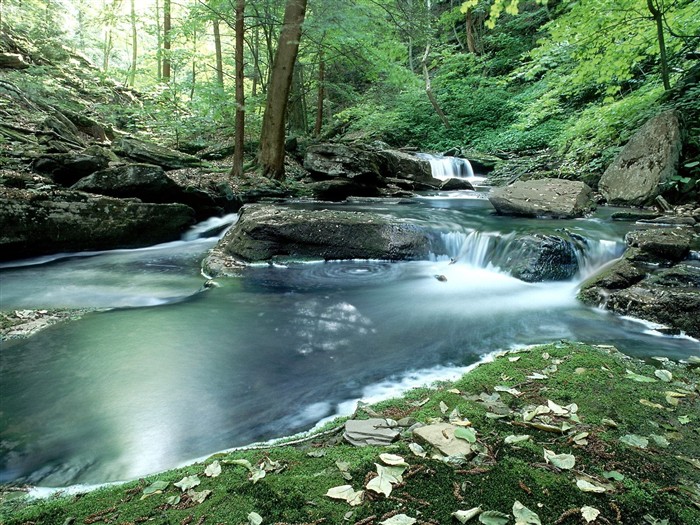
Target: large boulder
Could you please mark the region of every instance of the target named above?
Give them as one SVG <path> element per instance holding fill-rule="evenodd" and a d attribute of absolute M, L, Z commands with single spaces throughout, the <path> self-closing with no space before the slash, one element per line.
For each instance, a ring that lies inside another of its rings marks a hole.
<path fill-rule="evenodd" d="M 431 248 L 428 236 L 416 226 L 373 213 L 326 210 L 304 210 L 256 204 L 243 206 L 238 223 L 224 237 L 213 251 L 213 256 L 220 259 L 221 255 L 248 262 L 279 260 L 300 260 L 319 259 L 328 260 L 351 259 L 371 259 L 400 260 L 426 258 Z M 205 263 L 212 273 L 216 273 L 212 266 Z"/>
<path fill-rule="evenodd" d="M 383 174 L 387 177 L 409 180 L 432 189 L 439 188 L 443 181 L 433 177 L 430 163 L 428 160 L 419 158 L 414 155 L 397 150 L 383 149 L 378 152 L 380 159 L 382 159 L 382 168 Z"/>
<path fill-rule="evenodd" d="M 528 282 L 567 280 L 573 278 L 579 270 L 579 260 L 578 253 L 583 250 L 583 240 L 568 238 L 553 235 L 534 234 L 530 235 L 520 235 L 508 241 L 503 249 L 495 248 L 491 264 L 509 272 L 513 277 Z"/>
<path fill-rule="evenodd" d="M 581 217 L 595 208 L 592 189 L 582 182 L 559 179 L 546 178 L 527 181 L 519 181 L 509 186 L 493 188 L 489 196 L 490 201 L 499 214 L 532 217 L 567 218 Z"/>
<path fill-rule="evenodd" d="M 344 144 L 322 143 L 307 148 L 304 160 L 304 168 L 310 172 L 312 177 L 318 180 L 322 180 L 340 178 L 353 180 L 362 183 L 372 182 L 376 183 L 381 181 L 381 161 L 374 152 L 364 149 L 349 146 Z"/>
<path fill-rule="evenodd" d="M 682 144 L 681 130 L 677 113 L 673 109 L 658 115 L 645 123 L 630 140 L 613 162 L 606 170 L 599 183 L 599 191 L 610 204 L 637 206 L 650 204 L 659 193 L 661 184 L 667 180 L 676 172 L 680 156 Z"/>
<path fill-rule="evenodd" d="M 114 151 L 120 156 L 131 160 L 135 162 L 144 163 L 160 166 L 166 170 L 172 170 L 190 167 L 200 166 L 203 162 L 198 158 L 172 149 L 152 143 L 144 141 L 131 137 L 125 137 L 118 141 L 114 145 Z"/>
<path fill-rule="evenodd" d="M 97 197 L 81 192 L 56 190 L 45 192 L 3 187 L 0 191 L 0 258 L 10 260 L 60 252 L 139 247 L 178 239 L 183 231 L 193 223 L 194 213 L 189 207 L 179 204 L 149 204 L 134 200 L 123 200 L 106 197 Z"/>
<path fill-rule="evenodd" d="M 628 247 L 623 257 L 582 284 L 577 297 L 586 304 L 602 307 L 622 315 L 627 315 L 663 324 L 685 332 L 694 337 L 700 336 L 700 268 L 695 261 L 687 261 L 691 246 L 699 240 L 691 227 L 655 229 L 632 232 L 626 237 Z"/>
<path fill-rule="evenodd" d="M 34 171 L 50 176 L 55 183 L 65 186 L 69 186 L 75 183 L 82 178 L 87 176 L 99 170 L 105 169 L 111 160 L 108 152 L 98 147 L 90 147 L 80 152 L 76 152 L 45 154 L 38 157 L 33 160 L 32 167 Z"/>
<path fill-rule="evenodd" d="M 181 192 L 179 186 L 167 176 L 161 167 L 147 164 L 132 164 L 101 170 L 83 178 L 73 185 L 70 189 L 120 198 L 137 198 L 146 202 L 162 203 L 175 201 Z"/>

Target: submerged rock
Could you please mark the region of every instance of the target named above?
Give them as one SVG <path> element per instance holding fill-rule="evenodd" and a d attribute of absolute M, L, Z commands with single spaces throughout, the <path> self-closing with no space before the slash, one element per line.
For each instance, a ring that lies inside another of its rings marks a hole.
<path fill-rule="evenodd" d="M 650 204 L 660 192 L 660 185 L 671 177 L 676 171 L 680 157 L 682 145 L 681 131 L 678 116 L 675 110 L 669 110 L 658 115 L 645 123 L 630 140 L 610 166 L 605 171 L 599 183 L 599 190 L 609 203 L 636 206 Z"/>
<path fill-rule="evenodd" d="M 340 259 L 370 259 L 401 260 L 426 258 L 430 249 L 429 237 L 416 226 L 374 213 L 322 210 L 301 210 L 265 205 L 247 205 L 242 208 L 239 220 L 218 244 L 214 251 L 246 262 L 297 259 L 297 260 L 312 259 L 335 260 Z"/>
<path fill-rule="evenodd" d="M 579 270 L 579 260 L 577 251 L 584 248 L 578 245 L 586 240 L 567 238 L 553 235 L 534 234 L 518 236 L 508 244 L 508 249 L 501 251 L 496 250 L 491 262 L 502 269 L 508 271 L 513 277 L 528 282 L 535 282 L 561 280 L 565 280 L 573 278 Z"/>
<path fill-rule="evenodd" d="M 654 229 L 632 232 L 625 237 L 628 247 L 623 257 L 588 280 L 581 287 L 578 296 L 581 301 L 592 306 L 600 306 L 622 315 L 628 315 L 663 324 L 684 331 L 695 338 L 700 335 L 700 265 L 695 261 L 687 261 L 692 243 L 697 242 L 698 237 L 691 228 Z"/>
<path fill-rule="evenodd" d="M 489 200 L 499 214 L 533 217 L 564 218 L 570 218 L 581 217 L 595 208 L 592 189 L 582 182 L 548 178 L 526 181 L 519 181 L 509 186 L 493 188 L 489 196 Z"/>
<path fill-rule="evenodd" d="M 106 197 L 96 197 L 82 192 L 56 190 L 45 192 L 0 187 L 0 258 L 10 260 L 60 252 L 139 247 L 178 239 L 195 218 L 191 208 L 180 204 L 149 204 L 134 200 L 123 200 Z"/>

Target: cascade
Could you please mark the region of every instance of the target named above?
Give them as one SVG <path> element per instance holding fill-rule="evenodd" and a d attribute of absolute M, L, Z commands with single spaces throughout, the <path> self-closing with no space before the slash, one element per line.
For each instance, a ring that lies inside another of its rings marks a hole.
<path fill-rule="evenodd" d="M 452 178 L 475 178 L 474 172 L 470 162 L 466 159 L 462 158 L 437 155 L 425 153 L 420 153 L 416 156 L 430 162 L 433 177 L 438 179 L 445 180 Z"/>

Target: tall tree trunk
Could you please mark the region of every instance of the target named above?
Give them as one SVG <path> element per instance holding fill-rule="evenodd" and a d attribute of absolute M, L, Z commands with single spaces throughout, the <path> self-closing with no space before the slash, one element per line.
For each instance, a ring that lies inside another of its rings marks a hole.
<path fill-rule="evenodd" d="M 191 69 L 192 77 L 192 81 L 190 91 L 190 102 L 192 102 L 195 93 L 197 72 L 196 66 L 197 48 L 197 33 L 196 28 L 193 32 L 192 51 L 192 71 Z"/>
<path fill-rule="evenodd" d="M 665 90 L 670 90 L 669 69 L 666 50 L 663 25 L 663 13 L 654 0 L 647 0 L 647 6 L 656 24 L 657 32 L 657 38 L 659 46 L 660 56 L 660 61 L 663 85 Z"/>
<path fill-rule="evenodd" d="M 236 110 L 235 119 L 234 157 L 231 174 L 232 178 L 236 179 L 241 177 L 243 172 L 245 120 L 244 74 L 244 33 L 245 29 L 244 24 L 245 0 L 237 0 L 236 9 L 235 36 L 235 60 L 236 64 L 235 85 Z"/>
<path fill-rule="evenodd" d="M 476 44 L 475 33 L 474 21 L 473 16 L 471 9 L 468 9 L 466 13 L 466 19 L 465 23 L 466 27 L 467 43 L 467 47 L 470 53 L 475 54 L 475 55 L 479 54 L 478 49 Z"/>
<path fill-rule="evenodd" d="M 171 61 L 170 57 L 171 43 L 171 0 L 163 0 L 163 46 L 162 69 L 162 81 L 166 83 L 170 83 L 171 71 Z"/>
<path fill-rule="evenodd" d="M 260 42 L 259 31 L 256 26 L 253 41 L 253 47 L 252 52 L 254 64 L 254 69 L 252 91 L 252 96 L 255 97 L 257 96 L 257 89 L 262 77 L 262 75 L 259 58 L 260 50 Z"/>
<path fill-rule="evenodd" d="M 155 5 L 156 31 L 157 48 L 156 52 L 157 62 L 157 81 L 160 82 L 162 81 L 162 42 L 163 44 L 162 31 L 161 17 L 160 10 L 160 4 L 159 0 L 155 0 Z"/>
<path fill-rule="evenodd" d="M 323 124 L 324 101 L 325 95 L 325 63 L 322 48 L 319 52 L 319 66 L 317 84 L 317 107 L 314 131 L 314 136 L 319 136 L 321 132 Z"/>
<path fill-rule="evenodd" d="M 298 52 L 303 23 L 306 11 L 307 0 L 287 0 L 285 7 L 284 20 L 274 62 L 272 68 L 262 128 L 259 157 L 259 161 L 263 175 L 277 179 L 284 179 L 284 172 L 285 116 L 292 79 L 294 66 Z"/>
<path fill-rule="evenodd" d="M 431 44 L 428 44 L 422 59 L 422 64 L 426 86 L 425 90 L 429 100 L 445 127 L 449 129 L 450 125 L 446 116 L 440 107 L 436 98 L 432 91 L 431 82 L 427 65 L 427 61 Z"/>
<path fill-rule="evenodd" d="M 138 42 L 137 35 L 136 14 L 135 7 L 135 0 L 131 0 L 131 4 L 130 6 L 131 12 L 132 44 L 132 63 L 129 76 L 129 84 L 132 88 L 135 83 L 135 79 L 137 64 L 137 59 L 138 55 L 137 46 Z"/>
<path fill-rule="evenodd" d="M 224 74 L 223 67 L 222 48 L 220 30 L 220 21 L 217 14 L 212 21 L 213 25 L 214 37 L 216 64 L 217 81 L 221 87 L 224 87 Z"/>

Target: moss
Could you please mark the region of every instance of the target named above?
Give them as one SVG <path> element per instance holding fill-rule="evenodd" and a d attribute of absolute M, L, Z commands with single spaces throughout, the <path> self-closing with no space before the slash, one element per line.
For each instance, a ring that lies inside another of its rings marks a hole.
<path fill-rule="evenodd" d="M 405 513 L 426 523 L 451 523 L 453 511 L 475 507 L 509 513 L 517 500 L 540 516 L 542 523 L 576 522 L 574 515 L 584 505 L 594 506 L 609 523 L 643 523 L 646 513 L 678 525 L 700 523 L 700 470 L 690 462 L 700 456 L 697 426 L 682 423 L 678 416 L 690 415 L 692 421 L 700 411 L 697 370 L 665 362 L 674 377 L 670 383 L 659 381 L 641 383 L 629 378 L 626 370 L 652 378 L 659 367 L 625 358 L 613 349 L 563 342 L 500 357 L 473 370 L 455 383 L 411 390 L 403 399 L 385 401 L 370 408 L 385 417 L 404 413 L 423 422 L 446 419 L 441 409 L 458 407 L 477 431 L 481 453 L 469 463 L 456 467 L 431 457 L 419 458 L 410 453 L 408 437 L 390 446 L 357 448 L 341 442 L 330 432 L 309 441 L 265 449 L 218 454 L 205 462 L 115 487 L 110 487 L 79 496 L 57 497 L 41 501 L 5 500 L 0 507 L 0 521 L 9 525 L 33 523 L 62 525 L 69 517 L 80 523 L 99 522 L 132 523 L 151 521 L 159 523 L 247 523 L 250 511 L 258 512 L 267 523 L 356 523 L 376 523 L 394 513 Z M 394 486 L 390 498 L 367 492 L 365 502 L 356 508 L 324 496 L 329 488 L 349 484 L 359 491 L 375 473 L 375 465 L 384 451 L 401 455 L 410 463 L 403 482 Z M 554 433 L 526 427 L 521 411 L 549 400 L 562 405 L 577 403 L 580 422 L 569 432 Z M 188 505 L 185 497 L 179 505 L 167 505 L 167 498 L 181 492 L 172 484 L 187 475 L 198 475 L 202 483 L 195 489 L 213 491 L 202 504 Z M 503 419 L 486 418 L 487 408 L 478 395 L 496 393 L 495 385 L 517 389 L 517 395 L 500 392 L 503 405 L 514 412 Z M 246 468 L 230 461 L 243 458 L 256 465 L 268 458 L 284 467 L 253 484 Z M 667 449 L 652 442 L 647 449 L 634 448 L 620 441 L 621 436 L 634 433 L 641 436 L 664 435 L 672 444 Z M 543 448 L 575 456 L 575 469 L 562 471 L 544 460 Z M 582 492 L 576 485 L 576 477 L 584 474 L 610 487 L 604 494 Z M 157 479 L 171 482 L 164 492 L 141 500 L 143 489 Z M 202 471 L 216 457 L 224 467 L 218 478 L 207 478 Z M 514 445 L 504 444 L 505 435 L 530 433 L 532 440 Z M 665 400 L 665 392 L 671 390 L 684 392 L 676 408 Z M 347 462 L 351 480 L 345 479 L 335 462 Z M 575 443 L 573 434 L 589 432 L 587 443 Z M 605 473 L 615 470 L 624 477 L 620 480 L 606 480 Z M 617 429 L 603 423 L 605 418 L 617 421 Z M 535 372 L 547 375 L 547 379 L 532 379 Z"/>

